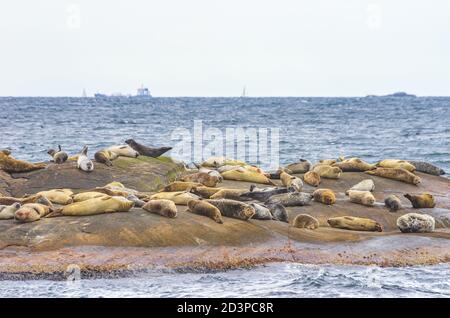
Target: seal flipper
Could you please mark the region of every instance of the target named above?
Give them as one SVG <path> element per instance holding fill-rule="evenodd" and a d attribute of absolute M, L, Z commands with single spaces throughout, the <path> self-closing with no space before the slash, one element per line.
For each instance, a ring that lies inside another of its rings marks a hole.
<path fill-rule="evenodd" d="M 50 218 L 64 216 L 62 213 L 63 208 L 54 208 L 52 209 L 51 210 L 49 214 L 48 212 L 48 214 L 43 217 L 45 218 Z"/>

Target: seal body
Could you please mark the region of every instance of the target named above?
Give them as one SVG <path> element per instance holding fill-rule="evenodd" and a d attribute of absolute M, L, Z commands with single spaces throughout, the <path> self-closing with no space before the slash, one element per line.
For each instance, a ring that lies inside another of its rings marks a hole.
<path fill-rule="evenodd" d="M 177 215 L 177 209 L 175 203 L 169 200 L 163 199 L 157 199 L 155 200 L 151 200 L 144 205 L 143 209 L 151 213 L 153 213 L 170 218 L 175 218 Z"/>
<path fill-rule="evenodd" d="M 335 203 L 336 201 L 336 197 L 334 192 L 330 189 L 318 189 L 314 191 L 313 194 L 314 201 L 322 203 L 327 205 L 331 205 Z"/>
<path fill-rule="evenodd" d="M 5 205 L 10 205 L 14 203 L 20 203 L 23 205 L 29 203 L 37 203 L 49 206 L 52 206 L 51 202 L 45 197 L 41 195 L 32 195 L 24 198 L 4 197 L 0 197 L 0 204 Z"/>
<path fill-rule="evenodd" d="M 115 146 L 111 146 L 105 149 L 118 155 L 119 156 L 134 158 L 137 158 L 139 155 L 139 153 L 131 147 L 128 145 L 117 145 Z"/>
<path fill-rule="evenodd" d="M 373 206 L 375 202 L 375 198 L 372 194 L 372 193 L 368 191 L 350 190 L 348 194 L 349 196 L 350 202 L 361 204 L 367 206 Z"/>
<path fill-rule="evenodd" d="M 201 166 L 208 167 L 212 167 L 216 168 L 227 165 L 236 166 L 244 166 L 248 164 L 242 161 L 223 157 L 210 157 L 201 164 Z"/>
<path fill-rule="evenodd" d="M 198 172 L 181 177 L 181 181 L 187 182 L 191 182 L 200 183 L 206 186 L 211 187 L 215 187 L 220 181 L 218 177 L 216 176 L 212 176 L 207 173 Z"/>
<path fill-rule="evenodd" d="M 13 219 L 16 211 L 21 207 L 21 204 L 19 203 L 14 203 L 8 206 L 4 206 L 0 205 L 0 220 Z"/>
<path fill-rule="evenodd" d="M 308 193 L 302 192 L 289 192 L 289 193 L 273 195 L 265 202 L 268 204 L 279 203 L 286 207 L 293 206 L 301 206 L 308 205 L 312 199 L 312 195 Z"/>
<path fill-rule="evenodd" d="M 173 148 L 171 147 L 163 147 L 155 148 L 146 146 L 141 144 L 137 142 L 133 139 L 129 139 L 124 142 L 127 144 L 141 155 L 154 158 L 158 157 L 171 150 Z"/>
<path fill-rule="evenodd" d="M 223 216 L 244 220 L 247 220 L 253 217 L 255 213 L 255 209 L 251 206 L 245 203 L 233 200 L 226 199 L 222 199 L 216 200 L 208 199 L 205 201 L 211 204 L 218 208 Z"/>
<path fill-rule="evenodd" d="M 432 194 L 428 193 L 424 193 L 420 195 L 416 195 L 406 194 L 403 196 L 408 199 L 412 204 L 413 208 L 433 208 L 436 206 L 436 202 L 434 197 Z"/>
<path fill-rule="evenodd" d="M 55 190 L 42 191 L 37 193 L 37 195 L 41 195 L 46 197 L 51 203 L 62 205 L 66 205 L 72 203 L 73 201 L 72 197 L 73 193 L 70 189 L 53 189 Z"/>
<path fill-rule="evenodd" d="M 312 171 L 308 171 L 308 172 L 304 174 L 304 179 L 305 183 L 306 183 L 314 187 L 320 186 L 319 185 L 321 181 L 320 175 L 316 172 Z"/>
<path fill-rule="evenodd" d="M 295 174 L 300 173 L 304 173 L 308 172 L 311 168 L 311 162 L 305 159 L 300 159 L 298 162 L 287 165 L 285 168 L 289 170 L 290 172 Z"/>
<path fill-rule="evenodd" d="M 264 174 L 249 170 L 246 169 L 241 167 L 241 168 L 224 172 L 223 174 L 222 172 L 222 177 L 227 180 L 243 181 L 255 183 L 267 184 L 274 185 L 272 181 Z"/>
<path fill-rule="evenodd" d="M 215 206 L 203 200 L 192 200 L 188 202 L 188 207 L 189 207 L 188 211 L 193 213 L 196 214 L 206 216 L 212 219 L 217 223 L 222 224 L 223 222 L 222 216 L 220 210 Z"/>
<path fill-rule="evenodd" d="M 96 162 L 102 163 L 108 166 L 113 166 L 112 161 L 119 157 L 120 156 L 116 153 L 106 149 L 104 149 L 95 153 L 94 157 Z"/>
<path fill-rule="evenodd" d="M 188 192 L 183 192 L 179 191 L 181 192 L 163 192 L 157 193 L 151 196 L 149 200 L 161 200 L 159 199 L 169 200 L 173 202 L 178 205 L 187 205 L 190 200 L 198 200 L 199 198 L 198 196 L 192 193 Z"/>
<path fill-rule="evenodd" d="M 14 159 L 10 154 L 12 153 L 8 150 L 2 150 L 0 153 L 0 170 L 2 170 L 9 173 L 13 173 L 28 172 L 40 169 L 45 169 L 46 165 L 42 163 L 38 163 L 36 164 L 25 161 Z"/>
<path fill-rule="evenodd" d="M 220 189 L 219 191 L 214 194 L 210 196 L 210 199 L 230 199 L 234 200 L 243 201 L 250 200 L 240 196 L 244 193 L 248 191 L 240 189 Z"/>
<path fill-rule="evenodd" d="M 329 165 L 322 164 L 319 164 L 314 167 L 313 170 L 315 172 L 322 178 L 338 179 L 343 171 L 338 167 L 334 167 Z"/>
<path fill-rule="evenodd" d="M 99 192 L 85 192 L 74 195 L 72 198 L 74 203 L 75 202 L 81 202 L 92 199 L 97 198 L 107 197 L 109 195 Z"/>
<path fill-rule="evenodd" d="M 329 165 L 331 166 L 332 165 L 336 163 L 338 161 L 334 159 L 321 159 L 323 160 L 319 160 L 318 164 Z"/>
<path fill-rule="evenodd" d="M 371 179 L 365 179 L 353 186 L 348 190 L 347 190 L 345 194 L 348 195 L 348 192 L 352 190 L 365 191 L 369 191 L 371 192 L 375 190 L 375 185 L 373 180 Z"/>
<path fill-rule="evenodd" d="M 201 187 L 204 185 L 203 184 L 196 182 L 189 182 L 179 181 L 175 181 L 171 183 L 163 188 L 160 192 L 170 192 L 183 191 L 187 191 L 195 187 Z"/>
<path fill-rule="evenodd" d="M 294 218 L 293 223 L 293 227 L 300 228 L 310 229 L 313 230 L 318 228 L 319 226 L 319 221 L 315 218 L 307 214 L 299 214 Z"/>
<path fill-rule="evenodd" d="M 127 212 L 134 206 L 134 202 L 130 201 L 123 197 L 119 196 L 104 196 L 106 197 L 95 198 L 80 202 L 73 203 L 65 206 L 60 210 L 60 214 L 68 216 L 82 216 L 118 212 Z"/>
<path fill-rule="evenodd" d="M 210 175 L 210 176 L 214 176 L 218 178 L 220 183 L 221 182 L 223 181 L 223 178 L 219 172 L 219 171 L 211 169 L 204 167 L 200 167 L 198 172 L 202 173 L 206 173 Z"/>
<path fill-rule="evenodd" d="M 241 198 L 257 200 L 263 202 L 267 201 L 269 198 L 277 194 L 281 194 L 289 192 L 288 191 L 288 189 L 283 187 L 276 187 L 272 188 L 268 188 L 255 190 L 256 189 L 251 188 L 251 191 L 246 192 L 242 194 L 241 193 Z"/>
<path fill-rule="evenodd" d="M 252 206 L 255 210 L 255 214 L 253 215 L 252 219 L 265 220 L 272 220 L 273 218 L 272 214 L 270 211 L 266 206 L 255 203 L 251 203 L 250 206 Z"/>
<path fill-rule="evenodd" d="M 131 194 L 126 197 L 127 200 L 134 202 L 134 206 L 138 208 L 142 208 L 146 203 L 146 202 L 140 199 L 135 195 L 133 194 Z"/>
<path fill-rule="evenodd" d="M 415 166 L 405 160 L 391 159 L 386 159 L 379 162 L 378 162 L 377 166 L 385 168 L 393 168 L 404 169 L 410 172 L 414 172 L 416 168 L 415 167 Z"/>
<path fill-rule="evenodd" d="M 331 227 L 349 230 L 362 231 L 369 231 L 382 232 L 383 230 L 382 225 L 372 219 L 355 217 L 351 216 L 345 216 L 341 217 L 337 217 L 328 219 L 328 223 Z"/>
<path fill-rule="evenodd" d="M 202 185 L 200 186 L 196 186 L 191 188 L 190 192 L 200 196 L 204 198 L 209 198 L 216 193 L 221 190 L 222 190 L 221 188 L 209 187 L 207 187 Z"/>
<path fill-rule="evenodd" d="M 275 220 L 287 223 L 289 222 L 288 219 L 288 213 L 286 209 L 282 204 L 278 203 L 267 203 L 266 205 L 269 209 L 272 215 Z"/>
<path fill-rule="evenodd" d="M 408 160 L 409 163 L 413 165 L 416 169 L 416 171 L 432 175 L 436 175 L 437 176 L 446 174 L 444 170 L 430 163 L 422 161 L 418 161 Z"/>
<path fill-rule="evenodd" d="M 36 203 L 27 203 L 19 208 L 15 213 L 14 216 L 15 220 L 19 222 L 33 222 L 38 220 L 47 215 L 52 211 L 51 207 L 44 205 Z"/>
<path fill-rule="evenodd" d="M 349 158 L 339 162 L 337 162 L 332 166 L 338 167 L 344 172 L 362 172 L 370 170 L 373 170 L 376 166 L 373 164 L 368 163 L 364 161 L 359 158 Z"/>
<path fill-rule="evenodd" d="M 53 161 L 57 164 L 61 164 L 68 160 L 68 154 L 62 150 L 60 145 L 58 145 L 58 149 L 60 149 L 57 151 L 53 149 L 50 149 L 46 152 L 53 158 Z"/>
<path fill-rule="evenodd" d="M 78 169 L 79 169 L 86 172 L 90 172 L 94 170 L 94 165 L 92 161 L 87 157 L 88 147 L 86 146 L 85 145 L 81 152 L 78 156 L 77 161 L 77 165 Z"/>
<path fill-rule="evenodd" d="M 391 212 L 395 212 L 403 208 L 400 199 L 396 196 L 392 194 L 392 195 L 387 196 L 385 199 L 385 206 L 390 209 L 388 210 Z"/>
<path fill-rule="evenodd" d="M 367 171 L 365 173 L 381 177 L 387 178 L 412 184 L 416 185 L 420 183 L 421 182 L 421 178 L 410 172 L 404 169 L 400 168 L 377 168 L 373 170 Z"/>
<path fill-rule="evenodd" d="M 432 216 L 425 214 L 412 213 L 408 213 L 398 218 L 396 223 L 399 230 L 403 233 L 422 233 L 433 232 L 435 229 L 435 220 Z"/>
<path fill-rule="evenodd" d="M 297 177 L 291 175 L 285 172 L 286 171 L 282 169 L 280 172 L 280 179 L 285 187 L 290 188 L 292 187 L 295 191 L 299 192 L 301 191 L 303 187 L 303 183 L 301 179 Z"/>

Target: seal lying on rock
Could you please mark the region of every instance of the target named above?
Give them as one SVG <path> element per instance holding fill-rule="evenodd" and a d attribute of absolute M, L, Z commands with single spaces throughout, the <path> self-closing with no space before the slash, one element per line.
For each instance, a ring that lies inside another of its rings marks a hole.
<path fill-rule="evenodd" d="M 204 200 L 218 208 L 223 216 L 244 220 L 247 220 L 253 217 L 255 213 L 255 209 L 251 206 L 242 202 L 227 199 L 223 199 L 217 200 L 208 199 Z"/>
<path fill-rule="evenodd" d="M 174 181 L 159 191 L 160 192 L 170 192 L 183 191 L 187 191 L 195 187 L 201 187 L 204 185 L 203 184 L 196 182 L 190 182 L 178 181 Z"/>
<path fill-rule="evenodd" d="M 236 166 L 246 166 L 247 164 L 248 163 L 238 160 L 236 160 L 223 157 L 210 157 L 201 164 L 201 166 L 208 167 L 212 167 L 216 168 L 227 165 Z"/>
<path fill-rule="evenodd" d="M 106 148 L 106 150 L 114 153 L 120 156 L 132 158 L 136 158 L 140 155 L 139 152 L 138 152 L 128 145 L 114 145 L 116 146 L 111 146 Z"/>
<path fill-rule="evenodd" d="M 432 175 L 440 176 L 445 174 L 444 170 L 434 165 L 427 162 L 421 161 L 408 160 L 409 163 L 413 165 L 416 169 L 416 171 Z"/>
<path fill-rule="evenodd" d="M 28 172 L 40 169 L 43 169 L 47 166 L 43 163 L 37 163 L 35 164 L 20 160 L 18 160 L 11 156 L 11 152 L 8 150 L 0 150 L 0 170 L 10 173 L 15 173 Z"/>
<path fill-rule="evenodd" d="M 390 209 L 388 210 L 391 212 L 395 212 L 403 208 L 400 200 L 397 196 L 392 194 L 392 195 L 387 196 L 385 199 L 385 206 Z"/>
<path fill-rule="evenodd" d="M 312 195 L 308 193 L 302 192 L 288 192 L 290 193 L 279 194 L 271 196 L 266 202 L 266 204 L 280 203 L 281 204 L 286 207 L 293 206 L 301 206 L 308 205 L 312 199 Z"/>
<path fill-rule="evenodd" d="M 321 181 L 320 175 L 316 172 L 312 171 L 309 171 L 303 175 L 304 179 L 305 183 L 306 183 L 314 187 L 320 186 L 319 185 Z"/>
<path fill-rule="evenodd" d="M 251 203 L 250 206 L 251 206 L 255 209 L 255 213 L 252 218 L 252 219 L 265 220 L 270 220 L 274 219 L 271 212 L 270 211 L 266 206 L 255 203 Z"/>
<path fill-rule="evenodd" d="M 219 180 L 219 182 L 221 182 L 223 181 L 223 177 L 222 176 L 219 172 L 219 171 L 211 169 L 204 167 L 199 167 L 199 171 L 198 172 L 202 173 L 206 173 L 210 175 L 210 176 L 214 176 L 218 178 Z"/>
<path fill-rule="evenodd" d="M 222 175 L 225 180 L 245 181 L 248 182 L 274 185 L 274 183 L 264 174 L 253 171 L 251 171 L 241 167 L 241 168 L 224 172 Z"/>
<path fill-rule="evenodd" d="M 74 203 L 75 202 L 80 202 L 96 198 L 100 198 L 108 196 L 107 194 L 99 192 L 96 192 L 92 191 L 94 192 L 85 192 L 77 194 L 72 197 Z"/>
<path fill-rule="evenodd" d="M 213 195 L 223 189 L 219 188 L 217 188 L 202 186 L 202 185 L 200 186 L 196 186 L 191 188 L 190 192 L 207 199 L 211 197 Z"/>
<path fill-rule="evenodd" d="M 13 218 L 15 213 L 21 206 L 21 204 L 19 203 L 13 203 L 12 205 L 8 206 L 0 205 L 0 220 L 12 219 Z"/>
<path fill-rule="evenodd" d="M 241 194 L 241 198 L 246 199 L 250 199 L 257 200 L 263 202 L 267 201 L 273 195 L 286 193 L 289 191 L 287 188 L 281 187 L 274 187 L 255 190 L 254 188 L 250 187 L 250 191 L 244 192 L 246 193 Z"/>
<path fill-rule="evenodd" d="M 141 155 L 155 158 L 160 156 L 168 151 L 169 151 L 173 148 L 171 147 L 162 147 L 156 148 L 145 146 L 139 143 L 132 139 L 129 139 L 124 142 L 127 144 Z"/>
<path fill-rule="evenodd" d="M 90 172 L 94 170 L 94 165 L 92 161 L 87 157 L 88 147 L 86 146 L 84 146 L 81 152 L 78 156 L 77 161 L 77 165 L 78 169 L 79 169 L 86 172 Z"/>
<path fill-rule="evenodd" d="M 416 195 L 406 194 L 403 196 L 408 199 L 412 204 L 413 208 L 433 208 L 436 206 L 436 202 L 434 197 L 432 194 L 428 193 L 424 193 L 420 195 Z"/>
<path fill-rule="evenodd" d="M 338 179 L 343 171 L 338 167 L 334 167 L 329 165 L 322 164 L 319 164 L 314 167 L 312 171 L 316 172 L 322 178 Z"/>
<path fill-rule="evenodd" d="M 73 203 L 65 206 L 57 211 L 59 213 L 66 216 L 82 216 L 118 212 L 127 212 L 134 206 L 134 202 L 130 201 L 125 198 L 121 196 L 105 196 L 107 197 L 95 198 L 80 202 Z"/>
<path fill-rule="evenodd" d="M 336 197 L 334 192 L 330 189 L 318 189 L 314 191 L 313 194 L 314 201 L 322 203 L 327 205 L 331 205 L 335 203 L 336 201 Z"/>
<path fill-rule="evenodd" d="M 409 213 L 402 216 L 397 219 L 397 226 L 402 233 L 422 233 L 433 232 L 435 229 L 435 220 L 432 216 L 425 214 Z"/>
<path fill-rule="evenodd" d="M 138 208 L 142 208 L 146 203 L 145 201 L 139 199 L 136 195 L 132 194 L 131 194 L 126 197 L 127 200 L 134 202 L 134 206 Z"/>
<path fill-rule="evenodd" d="M 375 198 L 372 194 L 372 193 L 368 191 L 351 190 L 347 192 L 349 196 L 350 202 L 355 203 L 361 204 L 367 206 L 373 206 L 375 202 Z"/>
<path fill-rule="evenodd" d="M 96 152 L 94 156 L 96 162 L 105 164 L 105 165 L 109 166 L 113 166 L 113 165 L 112 161 L 118 158 L 119 156 L 118 154 L 112 151 L 106 149 L 102 149 L 102 150 Z"/>
<path fill-rule="evenodd" d="M 303 183 L 301 179 L 297 177 L 293 176 L 289 174 L 282 168 L 280 168 L 280 179 L 283 185 L 288 188 L 292 187 L 295 191 L 299 192 L 301 191 L 303 187 Z"/>
<path fill-rule="evenodd" d="M 348 195 L 349 191 L 353 190 L 364 191 L 368 191 L 373 192 L 375 189 L 375 185 L 373 180 L 371 179 L 366 179 L 362 181 L 353 186 L 348 190 L 344 193 L 347 195 Z"/>
<path fill-rule="evenodd" d="M 250 200 L 240 196 L 244 193 L 247 192 L 245 189 L 220 189 L 219 191 L 209 197 L 211 199 L 230 199 L 234 200 L 243 201 Z"/>
<path fill-rule="evenodd" d="M 182 192 L 178 192 L 163 192 L 157 193 L 151 196 L 149 200 L 158 200 L 162 199 L 169 200 L 173 202 L 178 205 L 187 205 L 190 200 L 198 200 L 199 198 L 198 196 L 192 193 L 186 191 Z"/>
<path fill-rule="evenodd" d="M 60 145 L 58 145 L 58 149 L 60 149 L 57 151 L 53 149 L 49 149 L 47 152 L 53 159 L 53 161 L 57 164 L 61 164 L 68 160 L 68 154 L 62 150 Z"/>
<path fill-rule="evenodd" d="M 180 180 L 186 182 L 191 182 L 200 183 L 206 186 L 211 187 L 215 187 L 220 181 L 220 179 L 216 176 L 212 176 L 207 173 L 198 172 L 181 177 Z"/>
<path fill-rule="evenodd" d="M 378 167 L 387 168 L 393 168 L 404 169 L 410 172 L 414 172 L 416 169 L 414 165 L 405 160 L 391 159 L 384 159 L 386 160 L 382 160 L 376 164 Z"/>
<path fill-rule="evenodd" d="M 343 216 L 341 217 L 337 217 L 328 219 L 327 221 L 330 226 L 334 228 L 338 228 L 342 229 L 360 231 L 373 231 L 382 232 L 383 228 L 381 224 L 371 219 L 348 216 Z"/>
<path fill-rule="evenodd" d="M 364 161 L 359 158 L 350 158 L 348 159 L 344 159 L 343 161 L 333 164 L 332 166 L 338 167 L 344 172 L 362 172 L 370 170 L 372 170 L 376 167 L 374 164 L 370 164 Z"/>
<path fill-rule="evenodd" d="M 52 206 L 52 203 L 45 197 L 41 195 L 33 195 L 26 197 L 22 198 L 6 197 L 0 197 L 0 204 L 5 205 L 10 205 L 14 203 L 19 203 L 23 205 L 29 203 L 37 203 L 49 206 Z"/>
<path fill-rule="evenodd" d="M 272 215 L 275 220 L 288 223 L 288 214 L 286 209 L 282 204 L 278 203 L 266 203 L 266 205 L 269 209 Z"/>
<path fill-rule="evenodd" d="M 33 222 L 38 220 L 52 212 L 53 210 L 51 207 L 44 205 L 36 203 L 29 203 L 22 206 L 15 212 L 14 217 L 16 221 L 21 222 Z"/>
<path fill-rule="evenodd" d="M 400 168 L 376 168 L 376 169 L 364 172 L 368 174 L 400 181 L 416 185 L 420 183 L 421 182 L 421 178 L 410 172 L 404 169 Z"/>
<path fill-rule="evenodd" d="M 188 211 L 195 214 L 206 216 L 214 220 L 216 223 L 223 224 L 222 216 L 220 210 L 215 206 L 203 200 L 192 200 L 188 202 Z"/>
<path fill-rule="evenodd" d="M 296 174 L 301 173 L 305 173 L 309 171 L 311 167 L 311 162 L 305 159 L 300 159 L 298 162 L 290 164 L 285 167 L 287 169 L 292 173 Z"/>
<path fill-rule="evenodd" d="M 162 199 L 158 199 L 156 200 L 152 200 L 146 203 L 143 207 L 143 209 L 149 212 L 161 215 L 170 218 L 175 218 L 177 215 L 177 209 L 175 205 L 175 203 L 170 200 Z"/>
<path fill-rule="evenodd" d="M 53 189 L 55 190 L 42 191 L 37 193 L 37 195 L 45 196 L 49 201 L 55 204 L 64 205 L 66 205 L 72 203 L 73 201 L 72 197 L 73 193 L 70 189 Z"/>
<path fill-rule="evenodd" d="M 293 223 L 293 227 L 300 228 L 310 229 L 313 230 L 318 228 L 319 226 L 319 221 L 315 218 L 307 214 L 299 214 L 294 218 Z"/>

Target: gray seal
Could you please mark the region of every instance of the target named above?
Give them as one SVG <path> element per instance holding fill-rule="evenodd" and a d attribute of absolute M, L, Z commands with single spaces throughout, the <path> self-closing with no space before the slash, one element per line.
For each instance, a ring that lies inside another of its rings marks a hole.
<path fill-rule="evenodd" d="M 137 151 L 140 155 L 144 156 L 153 157 L 155 158 L 160 156 L 166 152 L 172 149 L 172 147 L 166 147 L 154 148 L 146 146 L 143 145 L 138 143 L 133 139 L 129 139 L 124 142 L 127 144 L 132 148 Z"/>
<path fill-rule="evenodd" d="M 266 205 L 269 209 L 274 219 L 278 221 L 289 223 L 288 218 L 288 214 L 286 209 L 282 204 L 278 203 L 268 203 L 270 204 L 266 204 Z"/>
<path fill-rule="evenodd" d="M 408 160 L 409 163 L 413 165 L 416 169 L 416 171 L 432 175 L 440 176 L 445 174 L 444 170 L 432 164 L 427 162 L 421 161 Z"/>
<path fill-rule="evenodd" d="M 288 192 L 290 193 L 279 194 L 271 196 L 266 202 L 266 204 L 280 203 L 281 204 L 286 207 L 293 206 L 301 206 L 308 205 L 312 199 L 313 198 L 312 194 L 303 192 Z"/>

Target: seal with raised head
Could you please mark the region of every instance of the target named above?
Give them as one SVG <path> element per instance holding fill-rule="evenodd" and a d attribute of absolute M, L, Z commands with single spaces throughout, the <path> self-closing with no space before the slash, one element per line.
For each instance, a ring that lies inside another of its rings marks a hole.
<path fill-rule="evenodd" d="M 219 209 L 215 206 L 210 203 L 209 203 L 204 200 L 192 200 L 188 202 L 188 211 L 192 213 L 204 216 L 206 216 L 214 220 L 216 223 L 223 224 L 223 221 L 221 213 Z"/>
<path fill-rule="evenodd" d="M 73 192 L 69 189 L 52 189 L 54 190 L 42 191 L 37 193 L 37 195 L 40 195 L 46 197 L 50 202 L 54 204 L 65 205 L 69 204 L 73 202 L 73 197 L 72 199 Z"/>
<path fill-rule="evenodd" d="M 309 205 L 310 201 L 312 200 L 312 196 L 310 193 L 300 192 L 289 192 L 287 193 L 274 195 L 269 198 L 266 202 L 266 204 L 270 204 L 279 203 L 286 207 L 293 206 L 300 206 Z"/>
<path fill-rule="evenodd" d="M 327 221 L 330 226 L 336 228 L 348 230 L 363 231 L 367 231 L 382 232 L 383 228 L 381 224 L 371 219 L 366 218 L 362 218 L 350 216 L 344 216 L 338 217 L 328 219 Z"/>
<path fill-rule="evenodd" d="M 413 165 L 416 169 L 416 171 L 432 175 L 440 176 L 445 174 L 444 170 L 430 163 L 422 161 L 408 160 L 409 163 Z"/>
<path fill-rule="evenodd" d="M 391 194 L 385 198 L 385 206 L 390 209 L 388 210 L 391 212 L 395 212 L 403 208 L 400 199 L 395 195 Z"/>
<path fill-rule="evenodd" d="M 21 207 L 21 204 L 17 202 L 18 203 L 14 203 L 8 206 L 0 205 L 0 220 L 13 219 L 14 217 L 15 212 Z"/>
<path fill-rule="evenodd" d="M 19 222 L 33 222 L 38 220 L 52 212 L 52 208 L 48 206 L 36 203 L 27 203 L 19 208 L 15 213 L 14 215 L 14 219 Z"/>
<path fill-rule="evenodd" d="M 57 211 L 61 214 L 67 216 L 83 216 L 99 214 L 107 213 L 122 212 L 127 212 L 134 206 L 134 202 L 130 201 L 125 198 L 121 196 L 104 196 L 106 197 L 95 198 L 80 202 L 73 203 L 65 206 Z"/>
<path fill-rule="evenodd" d="M 288 213 L 286 209 L 282 204 L 278 203 L 266 203 L 265 205 L 267 206 L 271 213 L 273 217 L 273 219 L 279 221 L 287 223 L 289 222 L 288 219 Z"/>
<path fill-rule="evenodd" d="M 237 169 L 227 171 L 222 173 L 223 178 L 226 180 L 244 181 L 248 182 L 274 185 L 274 183 L 264 174 L 249 170 L 242 167 Z"/>
<path fill-rule="evenodd" d="M 364 172 L 368 174 L 386 178 L 404 182 L 416 185 L 420 183 L 422 179 L 418 176 L 404 169 L 400 168 L 376 168 L 376 169 Z"/>
<path fill-rule="evenodd" d="M 348 192 L 352 190 L 364 191 L 368 191 L 373 192 L 375 189 L 375 185 L 373 180 L 371 179 L 365 179 L 353 186 L 348 190 L 344 193 L 348 196 Z"/>
<path fill-rule="evenodd" d="M 189 192 L 184 191 L 180 191 L 178 192 L 163 192 L 157 193 L 151 196 L 149 200 L 158 200 L 163 199 L 173 201 L 175 204 L 180 205 L 187 205 L 190 200 L 197 200 L 200 198 L 197 195 Z"/>
<path fill-rule="evenodd" d="M 255 189 L 253 184 L 251 187 L 250 185 L 250 190 L 242 194 L 241 193 L 241 198 L 257 200 L 263 202 L 267 201 L 273 195 L 286 193 L 290 190 L 284 187 L 273 187 L 261 189 Z"/>
<path fill-rule="evenodd" d="M 341 176 L 342 170 L 338 167 L 323 164 L 319 164 L 314 167 L 312 171 L 318 173 L 320 177 L 333 179 L 337 179 Z"/>
<path fill-rule="evenodd" d="M 396 224 L 399 229 L 402 233 L 422 233 L 433 232 L 435 229 L 435 219 L 431 216 L 426 214 L 412 213 L 408 213 L 399 217 L 397 220 Z"/>
<path fill-rule="evenodd" d="M 241 197 L 242 194 L 247 192 L 247 190 L 243 189 L 220 189 L 219 191 L 209 197 L 211 199 L 229 199 L 241 201 L 245 201 L 250 200 L 244 197 Z"/>
<path fill-rule="evenodd" d="M 133 139 L 129 139 L 124 142 L 127 144 L 132 148 L 137 151 L 140 155 L 154 158 L 158 157 L 171 150 L 173 148 L 171 147 L 158 147 L 160 148 L 149 147 L 141 144 L 137 142 Z"/>
<path fill-rule="evenodd" d="M 414 165 L 405 160 L 393 159 L 387 159 L 379 161 L 376 165 L 379 167 L 386 168 L 393 168 L 404 169 L 410 172 L 414 172 L 416 169 Z"/>
<path fill-rule="evenodd" d="M 293 221 L 292 226 L 298 228 L 302 228 L 314 230 L 318 228 L 319 226 L 319 221 L 315 218 L 310 215 L 306 214 L 300 214 L 295 217 Z"/>
<path fill-rule="evenodd" d="M 274 219 L 271 212 L 270 213 L 270 209 L 263 205 L 255 203 L 250 203 L 250 207 L 251 206 L 255 209 L 255 213 L 252 217 L 252 219 L 265 220 L 270 220 Z"/>
<path fill-rule="evenodd" d="M 350 201 L 350 202 L 360 204 L 367 206 L 373 206 L 375 203 L 375 198 L 371 192 L 369 191 L 350 190 L 348 193 Z"/>
<path fill-rule="evenodd" d="M 118 158 L 119 156 L 118 154 L 112 151 L 105 149 L 101 149 L 103 150 L 97 151 L 94 155 L 95 161 L 99 163 L 102 163 L 108 166 L 113 166 L 113 165 L 112 161 Z"/>
<path fill-rule="evenodd" d="M 196 182 L 175 181 L 174 181 L 159 191 L 160 192 L 170 192 L 183 191 L 187 191 L 195 187 L 203 187 L 203 184 Z"/>
<path fill-rule="evenodd" d="M 170 218 L 175 218 L 177 215 L 177 209 L 175 204 L 173 201 L 164 199 L 157 199 L 155 200 L 151 200 L 144 205 L 143 209 L 151 213 L 153 213 Z"/>
<path fill-rule="evenodd" d="M 322 203 L 327 205 L 331 205 L 335 203 L 336 201 L 336 197 L 334 192 L 330 189 L 318 189 L 313 192 L 313 197 L 314 201 Z"/>
<path fill-rule="evenodd" d="M 77 165 L 78 169 L 79 169 L 86 172 L 90 172 L 94 170 L 94 165 L 92 161 L 87 157 L 88 147 L 89 146 L 84 146 L 81 152 L 78 156 L 77 161 Z"/>
<path fill-rule="evenodd" d="M 436 202 L 434 197 L 432 194 L 428 193 L 424 193 L 420 195 L 409 194 L 405 194 L 404 197 L 408 199 L 412 204 L 413 208 L 433 208 L 436 206 Z"/>
<path fill-rule="evenodd" d="M 362 172 L 370 170 L 373 170 L 376 166 L 373 164 L 368 163 L 364 161 L 359 158 L 351 158 L 347 159 L 342 160 L 344 161 L 337 162 L 331 166 L 338 167 L 344 172 Z"/>
<path fill-rule="evenodd" d="M 305 173 L 309 171 L 311 167 L 311 162 L 305 159 L 300 159 L 298 162 L 292 163 L 284 167 L 290 171 L 290 173 L 298 174 L 296 173 Z"/>
<path fill-rule="evenodd" d="M 255 209 L 248 204 L 234 200 L 225 199 L 221 199 L 217 200 L 208 199 L 204 200 L 218 208 L 223 216 L 244 220 L 247 220 L 253 217 L 255 213 Z"/>
<path fill-rule="evenodd" d="M 53 158 L 53 162 L 57 163 L 55 164 L 61 164 L 68 160 L 68 155 L 66 152 L 62 151 L 62 149 L 60 145 L 58 145 L 58 151 L 57 151 L 53 149 L 50 149 L 46 152 Z"/>
<path fill-rule="evenodd" d="M 43 163 L 38 163 L 34 164 L 26 161 L 18 160 L 11 156 L 11 151 L 7 150 L 0 150 L 0 169 L 8 173 L 15 173 L 28 172 L 40 169 L 43 169 L 47 166 Z"/>
<path fill-rule="evenodd" d="M 187 182 L 191 182 L 200 183 L 206 186 L 211 187 L 216 187 L 216 186 L 218 182 L 219 184 L 220 180 L 217 176 L 212 176 L 207 173 L 197 172 L 199 173 L 195 173 L 187 175 L 186 175 L 180 178 L 181 181 Z"/>
<path fill-rule="evenodd" d="M 304 174 L 303 178 L 305 182 L 306 183 L 311 186 L 315 187 L 319 186 L 319 185 L 321 181 L 320 175 L 316 172 L 312 171 L 308 171 L 308 172 Z"/>
<path fill-rule="evenodd" d="M 301 191 L 303 187 L 303 183 L 301 179 L 295 176 L 293 176 L 289 174 L 282 168 L 280 168 L 280 179 L 282 183 L 285 187 L 290 188 L 292 187 L 295 191 L 299 192 Z"/>

